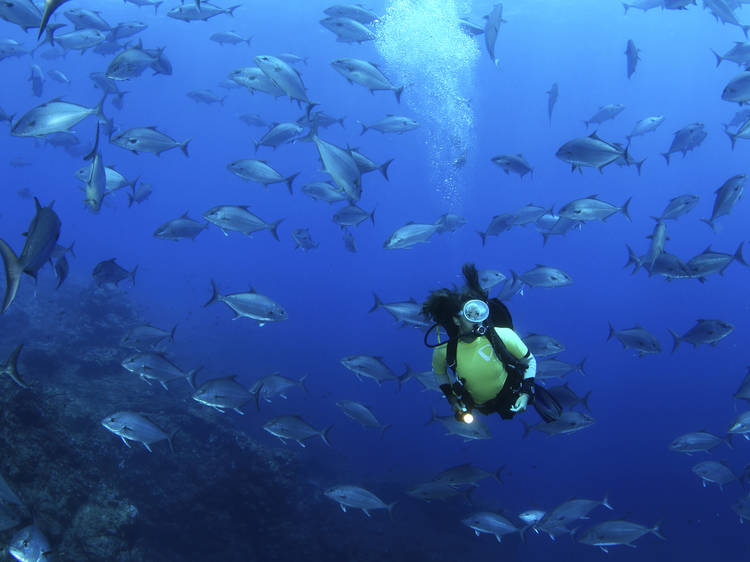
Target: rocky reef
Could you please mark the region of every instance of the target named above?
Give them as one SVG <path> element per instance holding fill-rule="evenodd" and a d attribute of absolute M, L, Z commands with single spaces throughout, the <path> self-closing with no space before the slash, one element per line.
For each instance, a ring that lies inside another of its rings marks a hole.
<path fill-rule="evenodd" d="M 6 547 L 17 528 L 33 522 L 45 533 L 53 549 L 52 561 L 116 561 L 127 562 L 163 560 L 279 561 L 294 560 L 439 560 L 420 547 L 407 528 L 384 517 L 365 518 L 359 513 L 341 514 L 336 506 L 322 496 L 322 483 L 332 483 L 326 467 L 301 463 L 294 448 L 260 446 L 236 425 L 242 416 L 222 415 L 191 400 L 189 385 L 175 380 L 168 393 L 157 385 L 150 387 L 119 366 L 125 352 L 118 343 L 127 327 L 143 322 L 125 293 L 116 290 L 68 287 L 53 296 L 21 298 L 0 320 L 0 364 L 18 343 L 25 343 L 17 366 L 29 389 L 18 387 L 6 376 L 0 377 L 0 473 L 24 502 L 19 527 L 0 532 L 0 561 L 11 560 Z M 176 431 L 173 454 L 166 442 L 155 443 L 150 454 L 137 442 L 130 449 L 100 425 L 100 419 L 120 409 L 142 412 L 167 432 Z"/>

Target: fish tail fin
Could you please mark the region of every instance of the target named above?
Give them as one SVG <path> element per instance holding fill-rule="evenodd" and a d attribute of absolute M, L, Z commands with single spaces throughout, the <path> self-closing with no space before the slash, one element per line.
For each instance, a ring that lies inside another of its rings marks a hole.
<path fill-rule="evenodd" d="M 362 128 L 360 135 L 363 135 L 369 128 L 366 124 L 358 120 L 357 121 L 357 122 Z"/>
<path fill-rule="evenodd" d="M 724 442 L 730 449 L 734 449 L 734 446 L 732 442 L 732 434 L 726 434 L 728 435 L 724 438 L 723 439 Z"/>
<path fill-rule="evenodd" d="M 372 307 L 370 308 L 368 312 L 370 313 L 374 311 L 379 308 L 383 304 L 381 300 L 375 292 L 373 290 L 374 303 Z"/>
<path fill-rule="evenodd" d="M 609 502 L 608 495 L 605 495 L 604 499 L 602 501 L 602 505 L 608 509 L 611 510 L 613 510 L 613 508 L 610 504 Z"/>
<path fill-rule="evenodd" d="M 306 115 L 308 119 L 310 118 L 311 110 L 316 106 L 320 105 L 319 102 L 308 102 L 306 106 Z"/>
<path fill-rule="evenodd" d="M 404 86 L 402 86 L 394 90 L 394 92 L 397 102 L 400 103 L 401 95 L 404 89 Z"/>
<path fill-rule="evenodd" d="M 501 476 L 502 471 L 506 468 L 506 465 L 501 465 L 497 470 L 493 475 L 493 476 L 498 482 L 502 484 L 503 482 Z"/>
<path fill-rule="evenodd" d="M 173 444 L 173 440 L 175 436 L 179 431 L 179 428 L 175 430 L 167 437 L 168 444 L 171 452 L 174 454 L 175 452 Z"/>
<path fill-rule="evenodd" d="M 429 420 L 427 421 L 425 425 L 429 425 L 433 423 L 434 421 L 438 419 L 438 415 L 437 412 L 434 407 L 432 407 L 431 412 L 431 416 Z"/>
<path fill-rule="evenodd" d="M 388 160 L 378 167 L 379 170 L 387 181 L 389 181 L 388 174 L 388 169 L 389 165 L 393 162 L 394 159 L 390 159 Z"/>
<path fill-rule="evenodd" d="M 274 238 L 278 241 L 280 241 L 277 230 L 280 223 L 284 221 L 286 219 L 282 218 L 276 221 L 270 225 L 269 230 Z"/>
<path fill-rule="evenodd" d="M 170 332 L 169 337 L 169 339 L 168 337 L 170 343 L 174 343 L 174 335 L 177 328 L 178 324 L 176 323 Z"/>
<path fill-rule="evenodd" d="M 17 361 L 24 344 L 22 342 L 12 351 L 5 364 L 0 367 L 0 374 L 7 374 L 16 384 L 25 389 L 30 387 L 22 381 L 17 368 Z"/>
<path fill-rule="evenodd" d="M 215 283 L 212 278 L 211 282 L 212 290 L 212 295 L 210 299 L 204 304 L 204 307 L 207 307 L 217 301 L 221 299 L 221 296 L 217 288 Z"/>
<path fill-rule="evenodd" d="M 531 427 L 525 420 L 521 420 L 521 422 L 524 428 L 524 433 L 523 431 L 522 439 L 526 439 L 528 436 L 532 428 Z"/>
<path fill-rule="evenodd" d="M 227 9 L 226 13 L 233 17 L 234 17 L 234 10 L 235 10 L 243 5 L 242 4 L 239 4 L 232 6 Z"/>
<path fill-rule="evenodd" d="M 480 237 L 482 241 L 482 246 L 484 247 L 486 243 L 486 236 L 487 236 L 486 232 L 478 231 L 477 232 L 477 233 Z"/>
<path fill-rule="evenodd" d="M 393 507 L 397 505 L 398 501 L 396 501 L 394 502 L 386 505 L 387 510 L 390 518 L 393 519 L 393 512 L 392 514 Z"/>
<path fill-rule="evenodd" d="M 588 401 L 590 397 L 591 393 L 591 391 L 589 391 L 581 398 L 580 402 L 584 407 L 586 410 L 590 412 L 590 408 L 588 404 Z"/>
<path fill-rule="evenodd" d="M 130 193 L 127 193 L 128 199 L 128 207 L 130 208 L 134 202 L 135 200 L 134 196 Z"/>
<path fill-rule="evenodd" d="M 673 338 L 673 346 L 672 353 L 674 353 L 677 349 L 679 345 L 681 340 L 680 336 L 670 329 L 668 329 L 670 333 Z"/>
<path fill-rule="evenodd" d="M 669 167 L 670 161 L 670 153 L 661 153 L 664 158 L 665 158 L 666 162 L 666 163 Z"/>
<path fill-rule="evenodd" d="M 155 14 L 156 16 L 157 14 L 158 8 L 163 2 L 163 0 L 160 0 L 154 4 Z"/>
<path fill-rule="evenodd" d="M 5 268 L 6 288 L 0 313 L 5 312 L 15 298 L 20 282 L 21 275 L 23 271 L 23 267 L 18 258 L 8 244 L 4 240 L 0 239 L 0 252 Z"/>
<path fill-rule="evenodd" d="M 606 341 L 610 341 L 611 339 L 615 334 L 615 330 L 610 321 L 609 323 L 609 333 Z"/>
<path fill-rule="evenodd" d="M 373 225 L 375 224 L 374 213 L 375 215 L 375 207 L 372 212 L 369 215 L 370 220 Z"/>
<path fill-rule="evenodd" d="M 290 194 L 293 194 L 293 189 L 292 184 L 294 180 L 299 174 L 299 172 L 297 172 L 288 177 L 283 180 L 286 184 L 288 188 Z"/>
<path fill-rule="evenodd" d="M 100 124 L 97 122 L 95 141 L 94 145 L 90 153 L 85 156 L 83 160 L 91 160 L 94 158 L 98 151 L 99 140 L 100 134 Z"/>
<path fill-rule="evenodd" d="M 305 374 L 299 379 L 298 384 L 305 392 L 309 394 L 309 391 L 305 384 L 305 380 L 307 379 L 309 375 Z"/>
<path fill-rule="evenodd" d="M 409 364 L 405 362 L 405 370 L 403 374 L 399 377 L 399 381 L 401 385 L 402 384 L 413 378 L 414 374 L 414 373 Z"/>
<path fill-rule="evenodd" d="M 641 175 L 642 167 L 645 162 L 647 158 L 645 158 L 640 161 L 635 162 L 636 169 L 639 176 Z"/>
<path fill-rule="evenodd" d="M 736 144 L 737 134 L 730 132 L 728 126 L 725 126 L 725 133 L 729 136 L 731 143 L 731 147 L 733 151 L 734 149 Z"/>
<path fill-rule="evenodd" d="M 703 222 L 710 226 L 713 232 L 716 232 L 715 223 L 714 223 L 712 218 L 708 218 L 710 219 L 699 219 Z"/>
<path fill-rule="evenodd" d="M 320 436 L 323 441 L 326 445 L 330 447 L 331 445 L 330 441 L 328 439 L 328 434 L 330 431 L 334 426 L 335 425 L 331 424 L 320 432 Z"/>
<path fill-rule="evenodd" d="M 135 284 L 135 275 L 137 271 L 138 267 L 138 265 L 136 265 L 132 271 L 130 273 L 128 277 L 130 278 L 133 287 Z"/>
<path fill-rule="evenodd" d="M 630 265 L 634 265 L 635 267 L 632 273 L 634 275 L 643 264 L 641 260 L 635 253 L 631 247 L 627 243 L 626 245 L 628 252 L 628 260 L 624 267 L 626 268 L 630 266 Z"/>
<path fill-rule="evenodd" d="M 650 530 L 649 528 L 649 532 L 653 534 L 659 538 L 663 540 L 667 539 L 661 534 L 660 529 L 661 521 L 658 521 Z"/>
<path fill-rule="evenodd" d="M 192 389 L 196 389 L 196 376 L 199 371 L 204 367 L 202 365 L 188 372 L 185 377 L 188 383 Z"/>
<path fill-rule="evenodd" d="M 748 266 L 748 264 L 745 260 L 743 255 L 742 250 L 744 243 L 744 241 L 741 241 L 734 255 L 734 259 L 738 261 L 742 264 L 746 266 Z"/>
<path fill-rule="evenodd" d="M 190 138 L 185 141 L 179 145 L 182 151 L 186 157 L 189 157 L 188 146 L 192 139 Z"/>
<path fill-rule="evenodd" d="M 391 425 L 393 424 L 387 424 L 383 426 L 382 426 L 380 430 L 380 438 L 381 440 L 384 438 L 384 434 L 387 429 L 393 426 Z"/>
<path fill-rule="evenodd" d="M 632 199 L 632 197 L 630 197 L 622 206 L 620 210 L 623 215 L 631 222 L 632 222 L 632 220 L 629 214 L 629 205 Z M 640 166 L 639 169 L 639 175 L 640 173 Z"/>
<path fill-rule="evenodd" d="M 576 366 L 576 370 L 578 370 L 582 375 L 586 376 L 587 374 L 584 369 L 584 365 L 588 357 L 584 357 Z"/>
<path fill-rule="evenodd" d="M 712 52 L 716 58 L 716 67 L 718 67 L 724 59 L 724 58 L 715 51 L 712 48 Z"/>

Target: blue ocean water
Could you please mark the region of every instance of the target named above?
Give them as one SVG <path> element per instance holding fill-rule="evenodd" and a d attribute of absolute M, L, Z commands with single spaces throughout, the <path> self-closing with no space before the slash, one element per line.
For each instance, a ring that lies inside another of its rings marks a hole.
<path fill-rule="evenodd" d="M 616 1 L 505 1 L 494 65 L 480 35 L 475 40 L 455 33 L 460 15 L 480 24 L 494 2 L 440 0 L 372 2 L 367 6 L 385 17 L 374 28 L 378 40 L 359 45 L 340 42 L 318 22 L 329 2 L 246 2 L 230 15 L 188 24 L 165 16 L 176 1 L 155 10 L 122 3 L 71 1 L 58 10 L 57 22 L 68 8 L 98 9 L 109 23 L 140 19 L 149 27 L 138 36 L 148 48 L 163 47 L 175 70 L 171 76 L 145 74 L 120 84 L 127 93 L 122 111 L 106 102 L 104 111 L 119 129 L 153 125 L 180 141 L 191 138 L 189 159 L 178 150 L 137 156 L 109 143 L 101 146 L 105 163 L 154 186 L 150 199 L 129 208 L 125 192 L 112 193 L 96 215 L 85 208 L 74 172 L 87 163 L 41 141 L 0 134 L 3 196 L 0 236 L 19 252 L 35 206 L 15 192 L 25 187 L 62 220 L 61 245 L 76 244 L 69 278 L 58 293 L 94 287 L 91 271 L 98 262 L 115 257 L 126 270 L 138 266 L 135 287 L 124 281 L 119 288 L 150 323 L 164 328 L 179 325 L 167 354 L 185 369 L 203 365 L 199 380 L 236 373 L 246 386 L 274 371 L 295 379 L 307 374 L 308 395 L 298 389 L 244 416 L 216 413 L 216 419 L 270 449 L 284 446 L 261 428 L 270 417 L 295 413 L 320 429 L 333 423 L 330 449 L 318 440 L 286 445 L 300 462 L 296 480 L 321 518 L 301 519 L 290 510 L 290 534 L 304 527 L 335 542 L 366 545 L 347 559 L 440 560 L 473 557 L 597 560 L 606 555 L 597 548 L 527 530 L 525 544 L 511 534 L 499 545 L 491 535 L 476 536 L 460 521 L 473 511 L 497 511 L 511 517 L 528 508 L 551 509 L 569 497 L 608 498 L 615 511 L 598 508 L 578 529 L 609 518 L 624 518 L 650 527 L 659 522 L 665 541 L 648 534 L 634 548 L 611 547 L 609 560 L 747 559 L 750 539 L 730 505 L 747 493 L 738 483 L 704 488 L 690 468 L 702 459 L 725 461 L 738 476 L 750 460 L 746 441 L 687 457 L 666 449 L 679 434 L 704 429 L 721 436 L 745 405 L 732 399 L 748 365 L 748 271 L 738 263 L 702 282 L 626 271 L 626 244 L 645 254 L 654 222 L 670 198 L 687 192 L 701 196 L 694 211 L 668 224 L 668 250 L 686 260 L 708 247 L 731 254 L 748 236 L 745 201 L 717 222 L 716 233 L 698 219 L 710 216 L 715 192 L 729 177 L 747 172 L 747 147 L 741 139 L 733 151 L 722 128 L 740 107 L 720 99 L 725 84 L 742 69 L 727 61 L 717 68 L 711 48 L 722 54 L 743 37 L 740 27 L 719 24 L 701 5 L 682 10 L 625 10 Z M 559 358 L 576 364 L 586 357 L 586 376 L 571 373 L 566 380 L 581 395 L 589 391 L 594 425 L 574 434 L 549 437 L 535 431 L 524 439 L 521 418 L 532 424 L 540 421 L 532 410 L 511 421 L 488 418 L 494 439 L 467 443 L 428 422 L 433 408 L 447 416 L 448 403 L 409 380 L 403 384 L 360 382 L 339 363 L 343 355 L 379 355 L 396 372 L 429 369 L 431 357 L 420 330 L 398 327 L 384 311 L 369 312 L 375 292 L 385 302 L 425 298 L 431 289 L 461 283 L 460 268 L 465 261 L 511 274 L 542 264 L 563 268 L 575 281 L 569 287 L 527 288 L 508 302 L 518 331 L 554 335 L 568 347 Z M 230 174 L 227 163 L 254 155 L 253 144 L 264 132 L 239 121 L 241 113 L 258 113 L 268 121 L 295 121 L 305 110 L 287 99 L 217 86 L 235 68 L 253 65 L 253 56 L 289 52 L 309 58 L 299 69 L 310 99 L 346 124 L 321 130 L 320 137 L 336 145 L 357 147 L 378 164 L 394 157 L 387 181 L 377 172 L 364 176 L 361 207 L 376 215 L 352 230 L 359 250 L 348 253 L 331 218 L 337 206 L 313 200 L 298 190 L 306 182 L 327 180 L 313 144 L 302 142 L 256 151 L 284 176 L 299 172 L 292 196 L 281 183 L 264 188 Z M 0 108 L 18 116 L 54 96 L 93 107 L 101 96 L 87 75 L 104 70 L 113 56 L 71 53 L 58 60 L 41 59 L 42 46 L 32 60 L 46 71 L 60 69 L 72 80 L 69 86 L 47 79 L 40 99 L 31 94 L 28 56 L 0 61 Z M 493 216 L 532 203 L 559 210 L 567 201 L 594 194 L 619 206 L 631 196 L 631 223 L 619 214 L 543 242 L 536 226 L 516 227 L 482 243 L 479 236 Z M 583 125 L 601 104 L 624 103 L 624 112 L 596 130 L 605 139 L 622 143 L 636 121 L 655 114 L 667 117 L 657 132 L 634 138 L 628 150 L 637 159 L 647 158 L 640 176 L 633 167 L 585 168 L 580 175 L 554 155 L 563 142 L 592 132 Z M 155 227 L 186 212 L 193 218 L 219 204 L 247 205 L 266 222 L 281 219 L 279 243 L 267 232 L 225 235 L 213 225 L 191 242 L 154 239 Z M 505 464 L 503 483 L 483 481 L 468 503 L 460 497 L 423 504 L 405 492 L 449 467 L 468 462 L 492 471 Z M 224 294 L 254 288 L 283 305 L 289 320 L 260 327 L 217 304 L 206 307 L 213 279 Z M 404 251 L 383 248 L 387 235 L 406 222 L 431 223 L 446 211 L 466 217 L 466 226 Z M 400 105 L 389 91 L 370 92 L 348 83 L 329 64 L 342 56 L 374 61 L 396 85 L 406 85 Z M 337 484 L 359 484 L 395 506 L 392 521 L 380 510 L 369 519 L 356 509 L 343 514 L 321 491 Z M 734 332 L 715 346 L 680 345 L 674 354 L 668 328 L 682 335 L 701 317 L 734 323 Z M 609 321 L 619 330 L 641 324 L 659 338 L 663 352 L 641 358 L 607 337 Z M 674 154 L 668 167 L 662 157 L 677 130 L 698 120 L 706 125 L 707 139 L 684 158 Z M 357 120 L 369 123 L 391 113 L 413 117 L 423 126 L 403 135 L 361 134 Z M 334 404 L 343 398 L 366 403 L 388 428 L 383 437 L 348 420 Z M 44 267 L 37 283 L 23 278 L 15 307 L 38 298 L 56 299 L 54 270 Z M 501 153 L 522 153 L 533 167 L 533 175 L 507 175 L 489 159 Z M 252 45 L 220 46 L 208 38 L 227 29 L 252 38 Z M 206 87 L 227 98 L 223 104 L 197 105 L 185 93 Z M 0 35 L 33 47 L 34 33 L 0 21 Z M 635 75 L 627 79 L 624 49 L 631 38 L 642 52 Z M 290 232 L 307 227 L 319 248 L 296 251 Z M 16 345 L 13 325 L 0 317 L 5 354 Z M 94 117 L 74 126 L 84 145 L 94 138 Z M 560 97 L 549 123 L 546 90 L 558 82 Z M 169 391 L 189 409 L 200 409 L 183 388 Z M 180 435 L 198 451 L 209 435 Z M 164 447 L 148 458 L 157 474 Z M 458 169 L 450 164 L 465 149 L 466 165 Z M 55 318 L 38 327 L 55 337 Z M 736 17 L 750 23 L 748 8 L 739 8 Z M 130 454 L 113 436 L 109 446 Z M 90 432 L 105 432 L 93 418 Z M 14 159 L 31 163 L 25 167 L 9 166 Z"/>

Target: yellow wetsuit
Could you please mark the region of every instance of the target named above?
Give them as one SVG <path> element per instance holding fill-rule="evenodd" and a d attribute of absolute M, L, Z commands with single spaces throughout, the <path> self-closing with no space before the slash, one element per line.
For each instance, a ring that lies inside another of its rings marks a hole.
<path fill-rule="evenodd" d="M 503 387 L 507 378 L 507 373 L 501 360 L 497 358 L 487 337 L 478 337 L 471 342 L 459 341 L 457 345 L 457 376 L 464 380 L 465 387 L 471 395 L 476 405 L 480 405 L 496 397 Z M 497 334 L 503 342 L 510 353 L 517 358 L 521 359 L 527 355 L 528 349 L 519 336 L 512 330 L 508 328 L 494 328 Z M 447 352 L 445 344 L 434 349 L 432 361 L 432 367 L 441 385 L 450 382 L 446 358 Z"/>

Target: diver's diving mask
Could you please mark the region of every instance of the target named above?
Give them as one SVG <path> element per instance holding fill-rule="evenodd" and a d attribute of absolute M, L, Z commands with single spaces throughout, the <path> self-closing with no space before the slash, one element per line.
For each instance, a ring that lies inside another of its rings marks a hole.
<path fill-rule="evenodd" d="M 478 299 L 473 299 L 466 302 L 462 310 L 462 316 L 467 320 L 475 325 L 473 332 L 482 335 L 486 329 L 483 324 L 483 323 L 489 316 L 490 311 L 487 303 Z"/>

